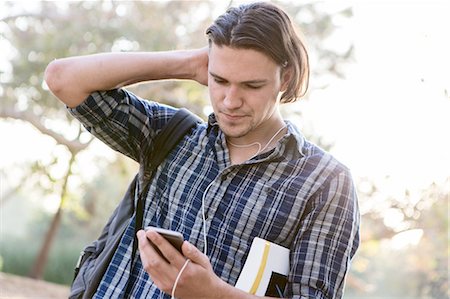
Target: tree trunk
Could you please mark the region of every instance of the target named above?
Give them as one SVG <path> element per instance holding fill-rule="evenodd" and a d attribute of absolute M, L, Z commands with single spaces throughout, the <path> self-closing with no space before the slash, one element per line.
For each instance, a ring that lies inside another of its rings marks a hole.
<path fill-rule="evenodd" d="M 68 168 L 61 191 L 61 198 L 60 203 L 58 209 L 53 218 L 50 226 L 46 234 L 44 241 L 37 257 L 33 265 L 29 274 L 29 277 L 37 279 L 42 279 L 44 274 L 45 267 L 47 263 L 49 253 L 58 230 L 61 222 L 63 210 L 67 192 L 67 184 L 68 180 L 72 173 L 72 166 L 75 160 L 76 154 L 72 153 L 71 158 L 68 164 Z"/>

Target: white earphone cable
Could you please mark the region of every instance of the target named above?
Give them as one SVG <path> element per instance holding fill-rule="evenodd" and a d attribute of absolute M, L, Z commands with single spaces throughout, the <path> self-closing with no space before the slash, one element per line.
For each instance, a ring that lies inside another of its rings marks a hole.
<path fill-rule="evenodd" d="M 202 197 L 202 217 L 204 246 L 204 254 L 207 255 L 207 247 L 206 228 L 205 205 L 205 198 L 206 194 L 211 186 L 212 186 L 214 182 L 213 180 L 206 188 L 204 193 Z M 179 272 L 173 286 L 172 291 L 171 297 L 172 299 L 176 299 L 175 296 L 175 291 L 179 280 L 183 272 L 187 266 L 191 259 L 187 259 L 185 263 Z"/>
<path fill-rule="evenodd" d="M 250 159 L 254 158 L 255 157 L 266 150 L 271 143 L 274 139 L 283 129 L 287 127 L 288 126 L 284 125 L 276 132 L 266 144 L 262 149 L 262 144 L 259 142 L 254 142 L 250 144 L 242 145 L 235 144 L 228 140 L 227 142 L 231 145 L 238 148 L 243 148 L 250 147 L 256 145 L 258 145 L 258 150 Z"/>
<path fill-rule="evenodd" d="M 177 276 L 173 286 L 171 295 L 171 299 L 176 299 L 175 296 L 175 291 L 179 280 L 183 272 L 187 266 L 190 261 L 190 259 L 187 259 L 184 264 L 182 268 L 180 270 Z"/>
<path fill-rule="evenodd" d="M 283 129 L 287 127 L 286 125 L 285 125 L 281 127 L 271 138 L 266 144 L 263 149 L 262 149 L 258 152 L 257 153 L 255 156 L 267 149 L 267 148 L 270 144 L 275 138 Z"/>
<path fill-rule="evenodd" d="M 214 182 L 214 179 L 206 188 L 204 194 L 203 192 L 202 201 L 202 212 L 203 230 L 204 249 L 203 252 L 206 256 L 207 254 L 207 235 L 206 228 L 205 203 L 205 198 L 207 193 Z"/>

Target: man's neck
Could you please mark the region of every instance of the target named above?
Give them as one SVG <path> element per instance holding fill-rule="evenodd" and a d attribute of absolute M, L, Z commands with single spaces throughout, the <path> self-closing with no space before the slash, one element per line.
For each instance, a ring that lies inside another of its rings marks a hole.
<path fill-rule="evenodd" d="M 227 138 L 227 144 L 232 165 L 240 164 L 260 154 L 268 151 L 274 148 L 280 139 L 286 134 L 287 130 L 286 126 L 283 121 L 283 123 L 277 130 L 265 136 L 260 141 L 256 141 L 245 144 L 240 140 L 238 140 L 242 143 L 238 143 L 232 142 L 237 139 Z"/>

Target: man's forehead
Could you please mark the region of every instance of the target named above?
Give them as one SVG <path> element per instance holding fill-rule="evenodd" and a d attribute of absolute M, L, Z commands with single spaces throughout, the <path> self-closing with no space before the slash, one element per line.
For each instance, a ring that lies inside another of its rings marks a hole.
<path fill-rule="evenodd" d="M 271 58 L 266 54 L 261 51 L 252 48 L 232 47 L 233 46 L 220 45 L 220 46 L 213 43 L 212 43 L 210 47 L 209 48 L 209 53 L 211 54 L 215 54 L 219 56 L 234 56 L 237 58 L 241 58 L 239 57 L 245 56 L 246 58 L 251 60 L 251 58 L 258 59 L 269 60 L 273 62 Z"/>
<path fill-rule="evenodd" d="M 274 75 L 279 74 L 279 66 L 270 58 L 266 55 L 258 51 L 251 49 L 227 47 L 228 46 L 218 46 L 213 44 L 210 48 L 209 57 L 209 71 L 215 75 L 225 78 L 228 76 L 236 76 L 246 81 L 249 80 L 267 80 L 267 77 L 271 77 Z"/>

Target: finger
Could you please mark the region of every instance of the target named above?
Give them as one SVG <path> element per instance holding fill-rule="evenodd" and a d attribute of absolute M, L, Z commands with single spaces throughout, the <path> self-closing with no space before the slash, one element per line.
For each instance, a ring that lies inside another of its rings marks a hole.
<path fill-rule="evenodd" d="M 154 250 L 149 241 L 144 230 L 139 230 L 136 235 L 137 235 L 138 243 L 138 248 L 141 254 L 154 251 Z"/>
<path fill-rule="evenodd" d="M 137 234 L 138 241 L 138 245 L 141 261 L 144 269 L 150 274 L 154 271 L 162 271 L 163 267 L 166 267 L 170 264 L 166 260 L 162 258 L 152 245 L 148 239 L 146 234 L 143 230 L 139 230 Z"/>
<path fill-rule="evenodd" d="M 210 263 L 209 258 L 194 246 L 190 243 L 188 241 L 184 241 L 182 247 L 182 251 L 184 256 L 189 259 L 194 263 L 198 264 L 205 268 L 209 268 L 211 267 Z"/>
<path fill-rule="evenodd" d="M 150 229 L 146 233 L 147 237 L 160 252 L 162 257 L 164 257 L 167 261 L 169 263 L 173 265 L 178 268 L 182 266 L 185 262 L 185 258 L 181 254 L 174 246 L 162 236 L 158 233 Z"/>
<path fill-rule="evenodd" d="M 164 258 L 156 251 L 154 246 L 148 238 L 146 233 L 142 230 L 137 232 L 137 236 L 139 244 L 140 256 L 144 270 L 148 273 L 150 277 L 159 289 L 166 293 L 171 291 L 174 279 L 176 273 L 173 269 L 173 266 L 169 264 L 165 258 Z"/>
<path fill-rule="evenodd" d="M 146 270 L 156 266 L 155 263 L 161 262 L 162 258 L 161 257 L 152 245 L 143 230 L 139 230 L 136 235 L 138 240 L 138 242 L 139 254 L 141 258 L 142 264 Z"/>

